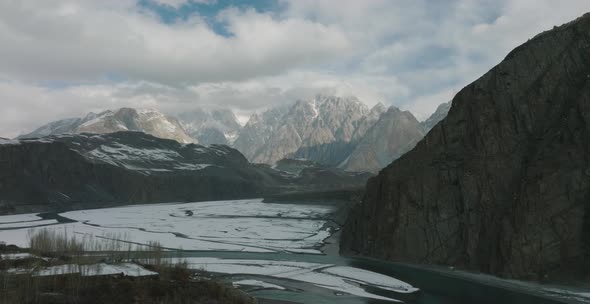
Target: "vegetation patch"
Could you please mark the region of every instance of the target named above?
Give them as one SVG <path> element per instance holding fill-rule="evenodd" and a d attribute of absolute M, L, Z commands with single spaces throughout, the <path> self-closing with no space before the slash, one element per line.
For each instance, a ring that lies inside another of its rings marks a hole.
<path fill-rule="evenodd" d="M 90 243 L 86 239 L 49 230 L 39 230 L 29 236 L 30 249 L 23 249 L 0 244 L 0 304 L 40 304 L 111 303 L 115 304 L 144 303 L 151 304 L 234 303 L 238 304 L 255 303 L 255 299 L 225 283 L 210 279 L 208 275 L 201 272 L 188 269 L 186 263 L 167 264 L 168 259 L 163 259 L 164 249 L 156 242 L 151 243 L 137 251 L 129 246 L 114 245 L 117 241 L 97 243 Z M 122 265 L 135 265 L 146 270 L 149 275 L 129 275 L 124 272 L 116 273 L 96 269 L 91 271 L 58 271 L 51 273 L 47 269 L 92 269 L 93 265 L 106 265 L 116 269 Z M 96 248 L 111 249 L 106 251 L 88 251 Z M 113 240 L 119 239 L 113 235 Z"/>

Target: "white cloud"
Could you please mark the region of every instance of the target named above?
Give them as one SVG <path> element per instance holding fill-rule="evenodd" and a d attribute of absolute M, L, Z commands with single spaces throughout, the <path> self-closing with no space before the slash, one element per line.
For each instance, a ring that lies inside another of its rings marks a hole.
<path fill-rule="evenodd" d="M 156 3 L 156 4 L 169 6 L 173 8 L 179 8 L 189 2 L 189 0 L 152 0 L 152 2 Z"/>
<path fill-rule="evenodd" d="M 0 113 L 0 136 L 13 136 L 56 118 L 81 115 L 89 111 L 126 106 L 150 106 L 173 112 L 203 105 L 223 105 L 234 108 L 242 118 L 256 110 L 310 96 L 320 92 L 344 95 L 354 94 L 369 104 L 381 101 L 408 109 L 424 120 L 440 103 L 448 101 L 455 93 L 499 62 L 512 49 L 538 33 L 571 20 L 590 10 L 590 0 L 566 0 L 558 2 L 550 0 L 368 0 L 364 1 L 348 0 L 279 0 L 282 11 L 264 12 L 246 8 L 228 7 L 215 16 L 200 16 L 197 11 L 187 19 L 180 19 L 168 24 L 152 11 L 138 6 L 136 0 L 47 0 L 43 1 L 21 0 L 17 1 L 0 1 Z M 149 0 L 178 10 L 194 0 Z M 219 35 L 220 27 L 231 35 Z"/>
<path fill-rule="evenodd" d="M 217 34 L 202 17 L 195 15 L 188 19 L 171 24 L 163 24 L 156 15 L 143 11 L 126 1 L 112 5 L 97 5 L 102 2 L 39 1 L 24 0 L 0 2 L 0 70 L 25 80 L 50 80 L 61 79 L 69 81 L 92 80 L 114 74 L 136 80 L 146 80 L 177 85 L 205 81 L 237 80 L 264 75 L 272 75 L 303 64 L 314 64 L 329 60 L 346 51 L 349 46 L 346 36 L 332 27 L 296 18 L 278 20 L 252 10 L 243 11 L 231 8 L 221 13 L 222 20 L 228 24 L 228 31 L 234 35 L 227 37 Z"/>
<path fill-rule="evenodd" d="M 176 9 L 178 9 L 185 5 L 192 3 L 211 4 L 215 2 L 215 0 L 149 0 L 152 2 L 156 4 L 170 7 Z"/>

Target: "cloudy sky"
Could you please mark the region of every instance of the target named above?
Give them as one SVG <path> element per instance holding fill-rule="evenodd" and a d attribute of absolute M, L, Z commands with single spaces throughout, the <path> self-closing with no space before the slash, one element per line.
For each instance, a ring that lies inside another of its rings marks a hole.
<path fill-rule="evenodd" d="M 181 112 L 197 107 L 225 106 L 234 109 L 242 118 L 268 107 L 321 93 L 357 96 L 369 106 L 379 101 L 412 111 L 420 119 L 426 118 L 440 103 L 450 100 L 456 92 L 498 63 L 510 50 L 538 33 L 576 18 L 590 10 L 589 0 L 253 0 L 0 0 L 0 136 L 12 137 L 55 119 L 82 115 L 87 112 L 126 106 L 157 108 L 169 113 Z"/>

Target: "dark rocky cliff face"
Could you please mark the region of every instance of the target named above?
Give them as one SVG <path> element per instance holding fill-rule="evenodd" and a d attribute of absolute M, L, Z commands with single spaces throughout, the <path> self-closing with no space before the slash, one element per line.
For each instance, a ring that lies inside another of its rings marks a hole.
<path fill-rule="evenodd" d="M 343 254 L 368 256 L 390 260 L 450 265 L 515 278 L 556 278 L 560 275 L 588 275 L 590 259 L 590 14 L 577 20 L 539 35 L 513 51 L 495 68 L 457 94 L 447 117 L 435 126 L 413 150 L 394 162 L 369 181 L 363 202 L 352 210 L 343 231 L 341 249 Z"/>

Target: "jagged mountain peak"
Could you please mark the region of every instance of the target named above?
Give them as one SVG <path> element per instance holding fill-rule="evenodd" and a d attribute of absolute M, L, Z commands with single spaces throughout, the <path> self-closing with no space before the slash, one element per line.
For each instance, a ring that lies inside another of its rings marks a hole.
<path fill-rule="evenodd" d="M 235 147 L 244 153 L 251 161 L 271 164 L 285 157 L 303 158 L 333 166 L 341 165 L 345 169 L 353 171 L 377 171 L 391 161 L 407 151 L 424 135 L 423 129 L 411 113 L 394 107 L 387 107 L 382 103 L 377 103 L 371 108 L 353 96 L 344 97 L 319 94 L 309 99 L 302 99 L 266 118 L 258 114 L 252 116 L 240 135 Z M 372 149 L 376 151 L 371 159 L 363 159 L 351 154 L 356 150 L 356 154 L 362 154 L 364 149 Z M 374 125 L 378 125 L 377 129 L 372 131 L 369 139 L 365 139 L 367 133 Z M 394 145 L 388 145 L 387 136 L 400 137 L 393 139 Z"/>
<path fill-rule="evenodd" d="M 384 111 L 388 108 L 381 102 L 379 102 L 373 106 L 370 110 L 371 113 L 375 112 L 379 112 L 379 113 Z"/>
<path fill-rule="evenodd" d="M 231 109 L 219 108 L 207 109 L 199 108 L 194 110 L 181 113 L 178 116 L 183 126 L 192 137 L 196 139 L 199 143 L 207 145 L 214 144 L 224 144 L 228 145 L 233 143 L 242 127 L 239 123 L 237 118 Z"/>
<path fill-rule="evenodd" d="M 252 115 L 240 135 L 234 146 L 244 153 L 251 161 L 271 164 L 296 151 L 301 147 L 306 147 L 324 144 L 336 141 L 350 142 L 359 120 L 363 118 L 369 111 L 368 107 L 356 97 L 343 97 L 319 94 L 311 98 L 298 100 L 289 106 L 268 110 L 261 115 L 257 114 Z"/>

